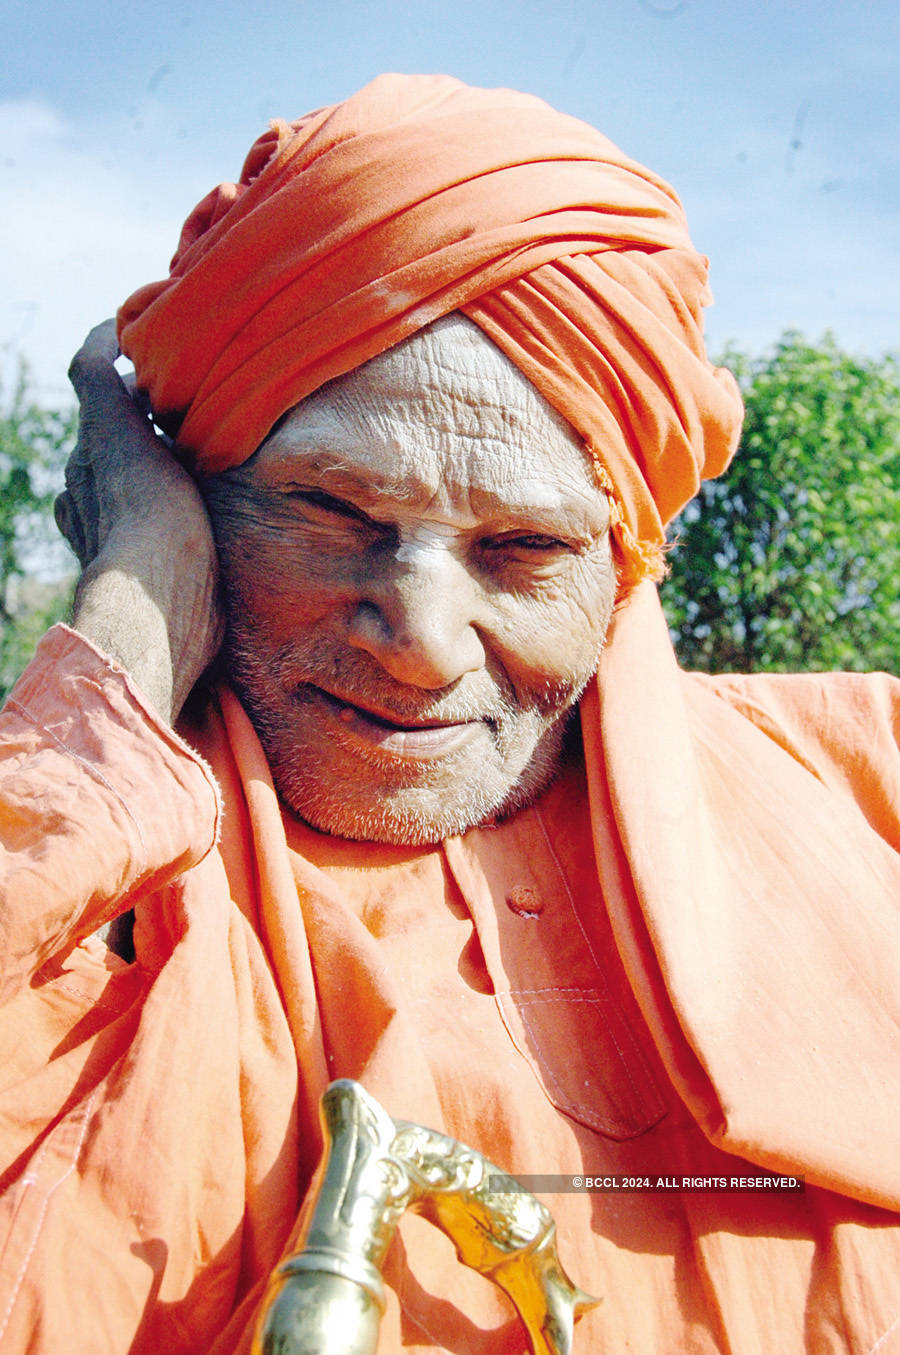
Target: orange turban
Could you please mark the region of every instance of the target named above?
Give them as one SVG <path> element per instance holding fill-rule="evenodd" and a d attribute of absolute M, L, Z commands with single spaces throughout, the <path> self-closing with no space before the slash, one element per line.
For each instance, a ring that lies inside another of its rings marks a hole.
<path fill-rule="evenodd" d="M 449 77 L 387 75 L 345 101 L 289 124 L 278 122 L 252 146 L 239 183 L 221 185 L 200 202 L 186 222 L 168 279 L 142 287 L 119 310 L 119 340 L 163 425 L 177 431 L 177 447 L 203 473 L 220 471 L 248 459 L 281 415 L 326 381 L 354 368 L 451 310 L 460 310 L 481 327 L 581 435 L 611 500 L 625 583 L 660 571 L 665 525 L 695 493 L 701 478 L 722 472 L 736 445 L 742 406 L 731 374 L 710 365 L 703 346 L 701 309 L 708 300 L 707 261 L 691 245 L 682 207 L 673 191 L 589 126 L 523 93 L 470 88 Z"/>

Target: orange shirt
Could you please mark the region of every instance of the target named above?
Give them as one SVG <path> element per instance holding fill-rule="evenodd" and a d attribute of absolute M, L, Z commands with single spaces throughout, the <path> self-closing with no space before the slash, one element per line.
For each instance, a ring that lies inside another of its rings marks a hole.
<path fill-rule="evenodd" d="M 6 890 L 2 1021 L 0 1351 L 246 1352 L 258 1294 L 289 1235 L 319 1150 L 314 1104 L 334 1076 L 358 1077 L 393 1115 L 420 1121 L 467 1141 L 512 1173 L 545 1175 L 747 1176 L 734 1137 L 757 1135 L 750 1160 L 823 1178 L 823 1161 L 836 1161 L 834 1186 L 871 1203 L 809 1183 L 801 1195 L 676 1190 L 547 1194 L 569 1274 L 604 1302 L 576 1326 L 575 1351 L 889 1351 L 900 1341 L 900 1233 L 886 1204 L 896 1155 L 881 1129 L 861 1151 L 854 1118 L 877 1125 L 892 1070 L 875 1059 L 884 994 L 869 954 L 840 947 L 847 967 L 805 975 L 788 908 L 777 936 L 767 909 L 765 862 L 746 862 L 758 890 L 764 938 L 749 935 L 747 914 L 694 928 L 683 898 L 679 930 L 673 939 L 643 886 L 637 812 L 623 813 L 624 773 L 608 784 L 608 822 L 600 822 L 592 709 L 607 720 L 606 767 L 616 754 L 607 695 L 585 710 L 586 767 L 576 759 L 534 807 L 504 823 L 425 849 L 382 848 L 327 839 L 282 813 L 252 730 L 229 692 L 187 734 L 206 760 L 154 718 L 128 682 L 75 634 L 58 627 L 44 642 L 2 719 L 7 750 L 1 800 Z M 689 680 L 708 734 L 720 712 L 764 744 L 753 751 L 765 772 L 765 747 L 816 778 L 833 798 L 864 783 L 866 815 L 853 812 L 873 839 L 891 813 L 871 782 L 872 750 L 882 745 L 881 686 L 851 679 L 853 701 L 831 690 L 817 736 L 793 715 L 817 690 L 781 682 Z M 521 1329 L 496 1290 L 456 1264 L 450 1244 L 427 1223 L 405 1218 L 386 1269 L 391 1295 L 380 1344 L 381 1355 L 436 1350 L 517 1354 L 524 1349 Z M 127 966 L 87 936 L 112 912 L 134 906 L 136 962 Z M 772 970 L 791 965 L 804 1008 L 792 1009 L 792 994 L 773 1012 L 759 945 L 767 946 Z M 818 1055 L 803 1019 L 810 981 L 848 993 L 842 1009 L 815 1012 Z M 855 769 L 836 751 L 868 688 L 868 741 Z M 869 1003 L 872 1040 L 842 1062 L 842 1015 L 858 1041 L 861 1004 Z M 810 1087 L 831 1079 L 831 1096 L 851 1104 L 824 1123 Z M 790 1084 L 812 1108 L 782 1129 Z M 774 807 L 790 830 L 790 787 Z M 669 795 L 669 815 L 682 813 L 677 788 Z M 802 1086 L 802 1060 L 821 1059 Z M 634 920 L 639 897 L 649 947 Z M 882 868 L 877 850 L 859 874 Z M 640 760 L 642 731 L 634 731 L 632 754 Z M 706 981 L 690 990 L 692 965 Z"/>

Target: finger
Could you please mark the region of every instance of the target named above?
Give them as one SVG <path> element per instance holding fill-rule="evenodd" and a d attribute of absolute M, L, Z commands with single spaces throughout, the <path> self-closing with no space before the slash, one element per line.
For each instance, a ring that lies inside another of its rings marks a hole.
<path fill-rule="evenodd" d="M 73 550 L 82 566 L 86 564 L 85 544 L 78 516 L 75 512 L 71 497 L 67 491 L 63 491 L 56 498 L 54 504 L 54 516 L 58 528 Z"/>
<path fill-rule="evenodd" d="M 92 329 L 70 363 L 68 376 L 81 403 L 88 398 L 95 399 L 105 391 L 109 395 L 121 393 L 124 388 L 114 365 L 119 352 L 114 319 L 109 319 Z"/>
<path fill-rule="evenodd" d="M 73 369 L 77 371 L 97 363 L 111 365 L 119 355 L 115 319 L 108 318 L 93 328 L 89 332 L 81 346 L 74 356 L 70 365 L 70 377 Z"/>
<path fill-rule="evenodd" d="M 65 466 L 65 488 L 68 498 L 68 513 L 81 548 L 76 548 L 83 564 L 95 555 L 99 545 L 101 508 L 98 492 L 95 458 L 91 454 L 81 427 L 74 451 Z"/>
<path fill-rule="evenodd" d="M 121 376 L 113 366 L 119 353 L 114 319 L 109 319 L 92 329 L 70 364 L 69 377 L 81 404 L 80 425 L 83 433 L 88 434 L 95 426 L 102 427 L 112 418 L 117 417 L 127 421 L 142 435 L 143 450 L 152 454 L 172 447 L 173 438 L 155 428 L 149 397 L 146 391 L 138 386 L 133 371 Z M 86 446 L 89 438 L 84 436 L 82 453 L 90 457 L 93 451 Z M 76 447 L 74 454 L 77 458 L 80 450 Z"/>
<path fill-rule="evenodd" d="M 131 393 L 113 365 L 118 353 L 114 323 L 111 319 L 92 330 L 70 365 L 69 374 L 80 403 L 78 440 L 70 462 L 90 464 L 107 457 L 116 446 L 121 455 L 154 456 L 157 452 L 157 438 L 150 420 L 146 398 L 142 393 Z"/>

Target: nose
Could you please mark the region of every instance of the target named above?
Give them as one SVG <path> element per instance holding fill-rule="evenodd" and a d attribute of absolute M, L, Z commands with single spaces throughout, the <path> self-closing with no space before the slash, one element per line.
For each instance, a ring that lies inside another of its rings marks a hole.
<path fill-rule="evenodd" d="M 352 647 L 367 651 L 394 680 L 433 691 L 448 686 L 466 673 L 484 667 L 485 653 L 477 627 L 479 587 L 463 562 L 454 558 L 449 551 L 405 546 L 398 549 L 392 557 L 369 570 L 350 622 L 348 638 Z"/>

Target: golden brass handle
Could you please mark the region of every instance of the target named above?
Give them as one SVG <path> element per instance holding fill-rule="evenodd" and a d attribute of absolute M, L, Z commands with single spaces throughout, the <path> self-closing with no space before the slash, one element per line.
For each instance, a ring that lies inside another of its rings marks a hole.
<path fill-rule="evenodd" d="M 399 1220 L 407 1208 L 415 1209 L 450 1237 L 462 1262 L 491 1279 L 509 1295 L 528 1333 L 532 1355 L 570 1355 L 574 1320 L 599 1302 L 573 1285 L 558 1262 L 553 1218 L 542 1203 L 519 1187 L 498 1193 L 495 1180 L 505 1175 L 482 1155 L 447 1136 L 412 1123 L 393 1120 L 357 1082 L 342 1080 L 332 1083 L 323 1095 L 320 1109 L 325 1139 L 323 1164 L 307 1204 L 299 1251 L 274 1270 L 263 1302 L 251 1355 L 375 1355 L 384 1297 L 381 1266 Z"/>

